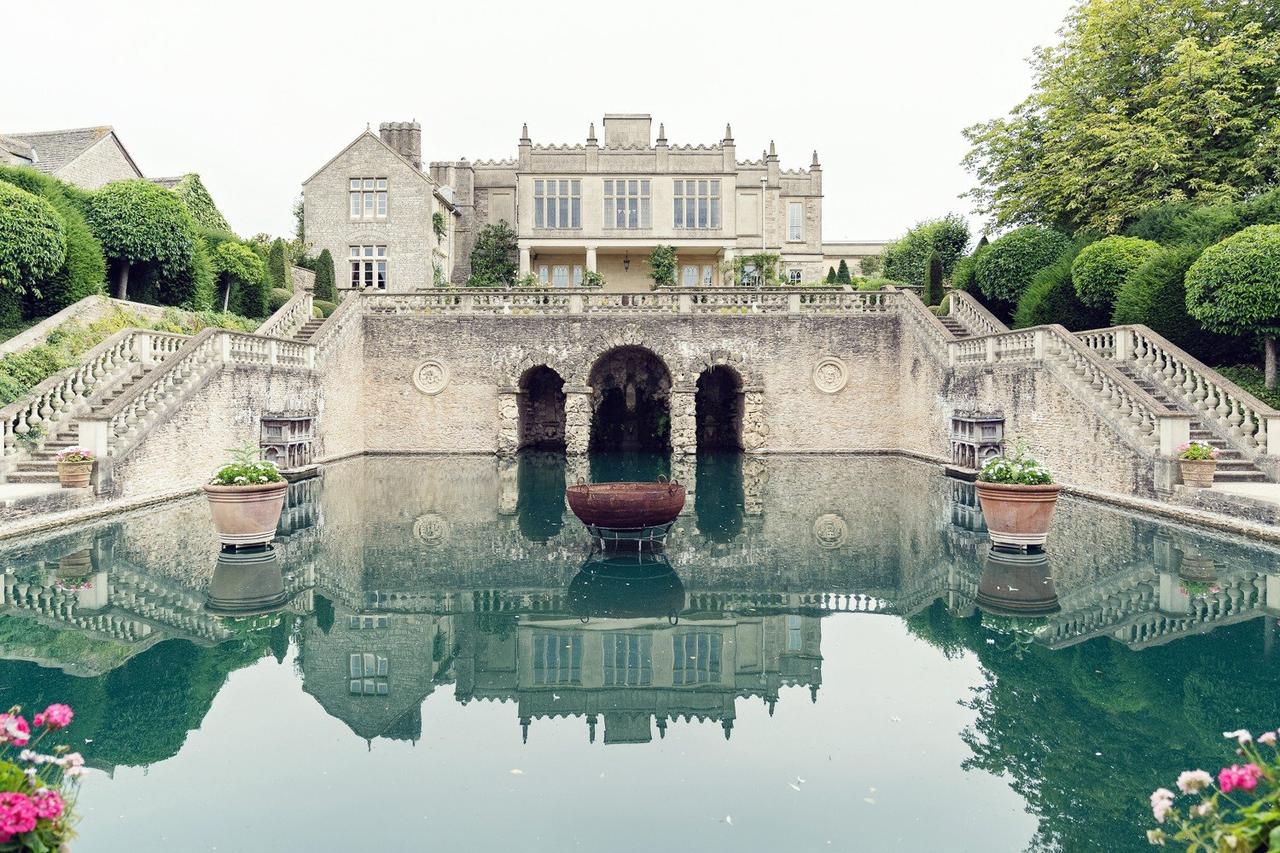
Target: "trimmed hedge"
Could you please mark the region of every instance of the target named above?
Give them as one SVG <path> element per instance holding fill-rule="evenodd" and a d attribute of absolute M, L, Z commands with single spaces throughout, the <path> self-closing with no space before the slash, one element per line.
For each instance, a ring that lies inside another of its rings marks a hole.
<path fill-rule="evenodd" d="M 335 311 L 338 306 L 334 302 L 325 300 L 313 299 L 313 309 L 317 309 L 321 312 L 321 316 L 328 317 Z"/>
<path fill-rule="evenodd" d="M 886 246 L 882 256 L 884 277 L 923 286 L 927 277 L 929 260 L 932 253 L 937 252 L 941 260 L 944 279 L 951 275 L 956 261 L 962 257 L 970 239 L 967 221 L 958 214 L 949 214 L 940 218 L 921 222 L 910 229 L 900 238 Z"/>
<path fill-rule="evenodd" d="M 1157 243 L 1135 237 L 1111 236 L 1085 246 L 1076 257 L 1072 266 L 1071 275 L 1077 295 L 1082 303 L 1097 310 L 1109 311 L 1126 279 L 1138 267 L 1160 249 Z"/>
<path fill-rule="evenodd" d="M 293 295 L 291 291 L 281 288 L 273 288 L 268 297 L 268 316 L 279 310 Z"/>
<path fill-rule="evenodd" d="M 1211 330 L 1222 334 L 1280 336 L 1280 225 L 1255 225 L 1247 228 L 1204 250 L 1186 273 L 1186 303 L 1189 314 Z"/>
<path fill-rule="evenodd" d="M 137 266 L 146 283 L 144 296 L 152 300 L 176 304 L 183 303 L 194 295 L 190 273 L 196 237 L 194 222 L 181 200 L 173 193 L 146 180 L 129 180 L 108 184 L 93 194 L 89 207 L 89 223 L 102 243 L 104 252 L 125 281 Z"/>
<path fill-rule="evenodd" d="M 1109 324 L 1106 311 L 1090 307 L 1079 299 L 1073 279 L 1073 264 L 1082 249 L 1077 245 L 1071 247 L 1053 263 L 1036 273 L 1017 305 L 1012 324 L 1015 329 L 1057 323 L 1073 331 L 1100 328 Z"/>
<path fill-rule="evenodd" d="M 1018 302 L 1038 272 L 1056 262 L 1060 256 L 1071 248 L 1071 239 L 1057 231 L 1037 226 L 1025 226 L 1014 230 L 992 242 L 977 256 L 975 276 L 977 286 L 991 302 L 1012 307 Z"/>
<path fill-rule="evenodd" d="M 324 249 L 320 254 L 315 265 L 315 281 L 313 287 L 314 299 L 326 301 L 331 303 L 336 301 L 335 271 L 332 256 L 328 249 Z"/>

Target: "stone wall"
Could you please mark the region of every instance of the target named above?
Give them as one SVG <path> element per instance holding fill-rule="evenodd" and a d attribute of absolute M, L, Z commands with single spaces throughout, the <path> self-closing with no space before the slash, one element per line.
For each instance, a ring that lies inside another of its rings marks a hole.
<path fill-rule="evenodd" d="M 107 135 L 79 156 L 58 170 L 56 177 L 67 182 L 86 189 L 97 189 L 111 182 L 141 178 L 138 170 L 126 155 L 113 133 Z"/>

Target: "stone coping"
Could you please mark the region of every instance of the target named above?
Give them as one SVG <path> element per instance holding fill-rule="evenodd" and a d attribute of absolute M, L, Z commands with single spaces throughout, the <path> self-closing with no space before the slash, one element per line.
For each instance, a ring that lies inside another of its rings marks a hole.
<path fill-rule="evenodd" d="M 1244 510 L 1255 509 L 1259 502 L 1242 498 L 1238 503 L 1230 493 L 1209 491 L 1214 499 L 1214 507 L 1223 506 L 1223 510 L 1208 510 L 1192 504 L 1191 493 L 1195 491 L 1178 486 L 1170 502 L 1130 496 L 1063 484 L 1062 491 L 1066 495 L 1107 504 L 1143 516 L 1184 523 L 1257 541 L 1280 543 L 1280 524 L 1268 524 L 1225 513 L 1237 511 L 1236 503 Z M 36 534 L 56 532 L 64 527 L 125 513 L 201 494 L 201 485 L 142 497 L 100 500 L 88 505 L 29 519 L 22 519 L 11 525 L 0 525 L 0 541 Z M 755 454 L 774 457 L 827 455 L 832 456 L 889 456 L 903 458 L 943 468 L 951 464 L 943 458 L 893 449 L 869 449 L 858 451 L 831 452 L 827 451 L 783 452 Z M 490 454 L 399 451 L 371 451 L 350 453 L 322 460 L 319 464 L 328 465 L 363 456 L 442 457 L 469 456 L 497 457 Z"/>

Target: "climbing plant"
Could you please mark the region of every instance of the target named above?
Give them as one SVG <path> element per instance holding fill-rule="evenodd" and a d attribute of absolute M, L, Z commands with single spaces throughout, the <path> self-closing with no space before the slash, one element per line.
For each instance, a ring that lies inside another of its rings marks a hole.
<path fill-rule="evenodd" d="M 650 275 L 654 283 L 653 287 L 673 286 L 676 282 L 676 271 L 677 259 L 675 247 L 667 245 L 658 245 L 653 249 L 648 257 L 648 261 L 650 268 Z"/>

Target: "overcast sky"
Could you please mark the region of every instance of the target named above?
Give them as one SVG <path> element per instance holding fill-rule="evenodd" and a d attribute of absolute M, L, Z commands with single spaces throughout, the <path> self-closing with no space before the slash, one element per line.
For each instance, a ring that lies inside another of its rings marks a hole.
<path fill-rule="evenodd" d="M 416 118 L 423 126 L 424 159 L 514 157 L 522 121 L 536 143 L 584 143 L 589 123 L 607 112 L 646 112 L 664 123 L 671 144 L 718 142 L 731 121 L 740 159 L 755 158 L 775 139 L 783 168 L 806 167 L 816 147 L 824 169 L 824 237 L 829 240 L 893 238 L 917 220 L 955 211 L 968 212 L 962 127 L 1006 112 L 1027 94 L 1031 80 L 1026 60 L 1036 46 L 1053 41 L 1070 0 L 978 0 L 971 2 L 724 3 L 656 2 L 626 6 L 604 2 L 292 2 L 224 0 L 215 4 L 74 0 L 60 3 L 5 4 L 6 30 L 29 35 L 5 40 L 7 79 L 0 93 L 0 133 L 112 124 L 147 177 L 198 171 L 237 233 L 292 233 L 291 208 L 301 182 L 371 123 Z"/>

